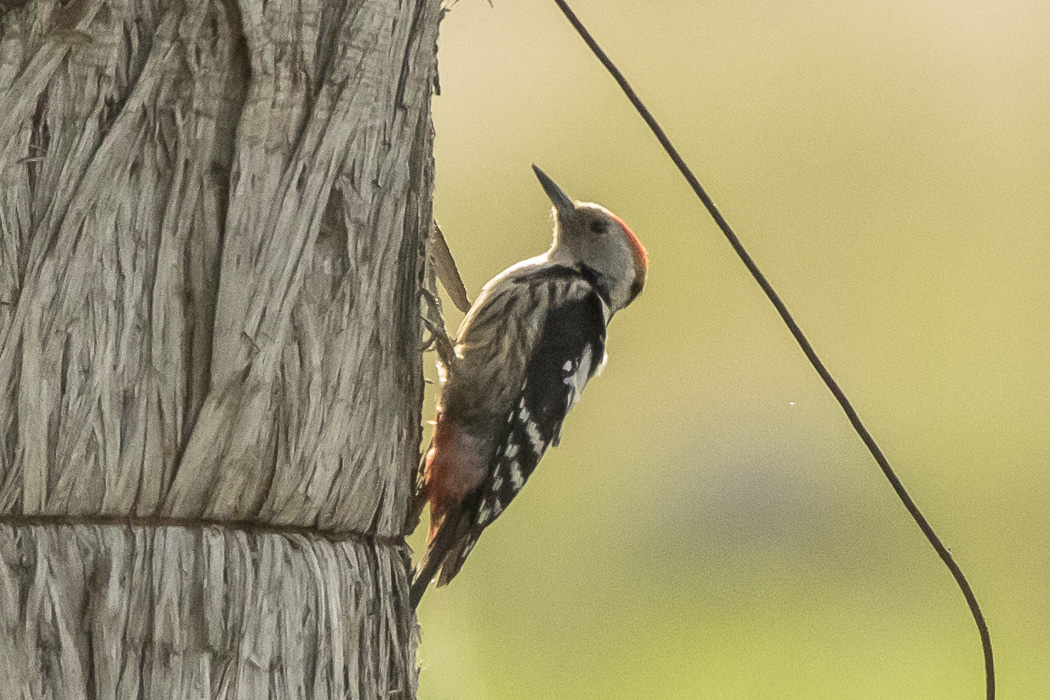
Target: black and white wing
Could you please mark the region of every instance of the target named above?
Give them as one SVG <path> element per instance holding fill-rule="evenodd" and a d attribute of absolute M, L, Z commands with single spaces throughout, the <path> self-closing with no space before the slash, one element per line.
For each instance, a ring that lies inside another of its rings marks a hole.
<path fill-rule="evenodd" d="M 497 465 L 487 482 L 476 518 L 476 525 L 486 525 L 497 517 L 521 489 L 549 446 L 558 444 L 563 422 L 568 412 L 578 400 L 586 383 L 601 367 L 605 354 L 606 322 L 604 304 L 597 293 L 591 292 L 568 299 L 550 312 L 543 326 L 529 362 L 525 382 L 507 417 L 507 428 L 497 458 Z"/>
<path fill-rule="evenodd" d="M 512 398 L 490 470 L 469 509 L 472 519 L 457 548 L 446 560 L 442 572 L 442 580 L 449 580 L 456 574 L 484 528 L 499 516 L 523 487 L 549 446 L 558 442 L 563 422 L 568 412 L 577 401 L 586 383 L 601 367 L 604 360 L 608 307 L 593 286 L 583 278 L 573 274 L 552 278 L 550 283 L 560 288 L 552 296 L 556 301 L 544 318 L 526 365 L 525 377 L 516 396 Z"/>
<path fill-rule="evenodd" d="M 531 270 L 526 281 L 509 278 L 479 299 L 479 309 L 467 318 L 461 331 L 461 344 L 456 348 L 462 363 L 471 363 L 471 370 L 450 378 L 444 398 L 447 415 L 470 426 L 472 419 L 491 416 L 486 411 L 474 412 L 475 405 L 466 398 L 488 392 L 492 401 L 502 406 L 498 425 L 486 426 L 483 432 L 494 436 L 485 476 L 476 491 L 464 501 L 455 523 L 446 524 L 456 531 L 442 565 L 439 586 L 455 577 L 484 528 L 499 516 L 524 485 L 549 446 L 558 442 L 563 421 L 590 378 L 601 369 L 605 356 L 606 328 L 610 314 L 608 305 L 593 283 L 574 269 L 556 265 L 539 272 Z M 534 323 L 519 323 L 530 316 L 514 306 L 521 304 L 545 312 L 532 316 Z M 465 376 L 475 381 L 484 375 L 485 386 L 466 386 Z M 492 362 L 493 357 L 509 358 L 506 362 Z M 485 375 L 475 367 L 482 367 L 491 374 Z"/>

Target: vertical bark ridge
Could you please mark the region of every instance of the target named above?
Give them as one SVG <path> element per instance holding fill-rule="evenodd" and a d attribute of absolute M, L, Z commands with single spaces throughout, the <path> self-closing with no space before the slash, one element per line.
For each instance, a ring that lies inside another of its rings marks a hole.
<path fill-rule="evenodd" d="M 17 697 L 413 698 L 415 636 L 406 600 L 408 559 L 400 537 L 419 448 L 422 392 L 419 309 L 423 243 L 430 226 L 433 173 L 430 101 L 440 9 L 439 0 L 299 0 L 190 0 L 172 5 L 151 0 L 35 0 L 0 14 L 0 333 L 0 674 Z"/>

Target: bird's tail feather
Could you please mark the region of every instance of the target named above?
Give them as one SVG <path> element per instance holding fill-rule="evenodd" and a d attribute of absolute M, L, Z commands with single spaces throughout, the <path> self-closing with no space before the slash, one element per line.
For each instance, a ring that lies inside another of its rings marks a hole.
<path fill-rule="evenodd" d="M 439 525 L 423 559 L 419 566 L 410 590 L 410 604 L 414 610 L 430 582 L 440 570 L 437 586 L 443 586 L 450 582 L 458 573 L 478 538 L 478 533 L 471 530 L 469 518 L 460 517 L 456 519 L 447 519 Z"/>
<path fill-rule="evenodd" d="M 409 601 L 412 609 L 416 609 L 428 585 L 433 578 L 441 564 L 441 560 L 428 555 L 417 570 L 415 577 L 411 585 Z"/>
<path fill-rule="evenodd" d="M 444 558 L 443 564 L 437 586 L 443 586 L 449 583 L 460 571 L 467 557 L 477 540 L 477 536 L 471 533 L 466 533 L 463 537 L 459 538 Z"/>
<path fill-rule="evenodd" d="M 411 586 L 410 595 L 410 606 L 415 609 L 429 584 L 443 564 L 447 554 L 455 545 L 458 523 L 446 519 L 437 529 L 433 537 L 430 541 L 423 559 L 417 568 L 417 572 Z"/>

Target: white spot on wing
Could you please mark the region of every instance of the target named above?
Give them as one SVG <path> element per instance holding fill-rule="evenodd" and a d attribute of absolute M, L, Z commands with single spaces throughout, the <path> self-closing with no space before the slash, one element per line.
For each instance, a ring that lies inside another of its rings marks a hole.
<path fill-rule="evenodd" d="M 511 466 L 510 476 L 511 482 L 516 492 L 517 491 L 521 490 L 524 485 L 524 477 L 519 464 L 515 461 Z"/>
<path fill-rule="evenodd" d="M 572 374 L 565 378 L 565 383 L 570 389 L 566 407 L 571 408 L 579 399 L 584 387 L 590 376 L 591 370 L 592 355 L 590 343 L 584 346 L 581 357 L 578 363 L 576 371 Z"/>
<path fill-rule="evenodd" d="M 543 454 L 544 448 L 544 443 L 537 424 L 532 421 L 524 421 L 524 426 L 526 434 L 530 441 L 534 454 L 538 456 Z"/>
<path fill-rule="evenodd" d="M 603 372 L 608 361 L 608 353 L 604 352 L 600 363 L 595 371 L 595 376 L 600 376 L 602 372 Z"/>

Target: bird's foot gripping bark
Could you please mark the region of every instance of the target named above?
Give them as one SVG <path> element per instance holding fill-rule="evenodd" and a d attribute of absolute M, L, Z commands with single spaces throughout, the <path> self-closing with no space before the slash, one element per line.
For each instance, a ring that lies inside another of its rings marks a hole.
<path fill-rule="evenodd" d="M 436 350 L 441 362 L 450 373 L 455 362 L 454 343 L 446 331 L 439 298 L 430 290 L 422 288 L 421 295 L 425 303 L 421 318 L 422 322 L 428 333 L 428 337 L 424 340 L 423 351 Z"/>

